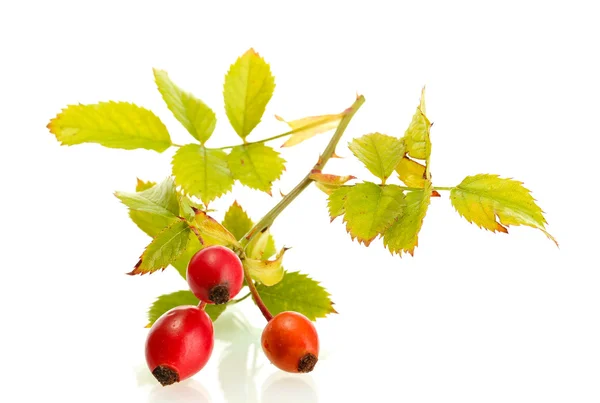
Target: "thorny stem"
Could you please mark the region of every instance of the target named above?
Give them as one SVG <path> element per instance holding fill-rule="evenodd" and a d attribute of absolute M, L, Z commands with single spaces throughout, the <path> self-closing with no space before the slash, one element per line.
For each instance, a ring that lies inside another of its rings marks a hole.
<path fill-rule="evenodd" d="M 244 248 L 258 234 L 266 230 L 283 210 L 313 182 L 309 174 L 315 170 L 322 170 L 335 151 L 336 147 L 344 133 L 349 123 L 355 114 L 365 101 L 364 96 L 360 95 L 342 118 L 334 134 L 317 162 L 305 177 L 278 203 L 242 238 L 241 243 Z M 244 275 L 249 288 L 255 302 L 261 311 L 263 315 L 268 321 L 272 319 L 272 315 L 264 304 L 253 282 L 248 270 L 244 265 Z"/>
<path fill-rule="evenodd" d="M 444 187 L 434 186 L 434 189 L 437 190 L 447 191 L 451 191 L 456 187 Z"/>

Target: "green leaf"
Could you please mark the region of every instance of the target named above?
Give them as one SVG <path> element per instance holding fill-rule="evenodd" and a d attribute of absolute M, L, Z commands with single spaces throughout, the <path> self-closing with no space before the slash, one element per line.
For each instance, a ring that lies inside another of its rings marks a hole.
<path fill-rule="evenodd" d="M 161 232 L 164 228 L 169 226 L 178 221 L 178 218 L 174 217 L 170 218 L 162 215 L 159 215 L 141 211 L 129 210 L 129 215 L 132 221 L 144 232 L 148 235 L 153 238 Z"/>
<path fill-rule="evenodd" d="M 171 81 L 166 71 L 154 69 L 155 80 L 159 91 L 168 107 L 176 118 L 188 131 L 191 135 L 202 143 L 204 143 L 211 137 L 216 125 L 216 117 L 214 112 L 205 104 L 199 99 L 195 97 L 190 93 L 184 91 Z"/>
<path fill-rule="evenodd" d="M 336 129 L 340 122 L 347 112 L 347 111 L 341 112 L 343 113 L 307 117 L 291 121 L 287 121 L 276 115 L 276 119 L 285 123 L 292 129 L 290 138 L 281 147 L 288 147 L 296 145 L 319 134 L 326 132 L 330 130 Z"/>
<path fill-rule="evenodd" d="M 403 191 L 399 186 L 391 185 L 379 186 L 370 182 L 366 182 L 352 187 L 346 196 L 344 220 L 347 230 L 353 239 L 357 239 L 359 243 L 363 243 L 367 246 L 379 235 L 384 233 L 392 224 L 397 217 L 401 215 L 404 209 L 405 203 Z"/>
<path fill-rule="evenodd" d="M 270 287 L 259 284 L 257 288 L 264 303 L 272 314 L 276 315 L 284 311 L 295 311 L 304 315 L 308 318 L 313 321 L 318 318 L 323 318 L 332 313 L 338 313 L 333 309 L 333 304 L 330 299 L 330 294 L 316 281 L 304 274 L 297 272 L 288 272 L 278 284 Z"/>
<path fill-rule="evenodd" d="M 405 148 L 402 140 L 394 137 L 378 133 L 372 133 L 353 140 L 349 145 L 351 151 L 367 168 L 372 173 L 384 182 L 389 177 L 405 154 Z"/>
<path fill-rule="evenodd" d="M 188 243 L 184 252 L 175 260 L 171 264 L 179 273 L 184 280 L 187 276 L 187 269 L 189 262 L 195 253 L 197 253 L 202 247 L 196 235 L 193 232 L 189 234 L 189 238 Z"/>
<path fill-rule="evenodd" d="M 275 260 L 263 260 L 248 258 L 243 260 L 244 267 L 248 270 L 252 278 L 267 286 L 272 286 L 280 282 L 284 275 L 284 270 L 282 264 L 283 255 L 287 249 L 283 248 L 277 255 Z"/>
<path fill-rule="evenodd" d="M 425 186 L 427 174 L 426 173 L 426 167 L 411 159 L 407 157 L 403 157 L 399 163 L 396 168 L 396 172 L 398 173 L 399 179 L 403 182 L 409 187 L 422 188 Z"/>
<path fill-rule="evenodd" d="M 164 314 L 175 307 L 182 306 L 197 306 L 200 302 L 190 290 L 183 290 L 160 296 L 154 303 L 153 303 L 148 312 L 148 319 L 149 323 L 146 327 L 150 327 Z M 219 305 L 207 304 L 205 310 L 214 322 L 226 308 L 226 304 Z"/>
<path fill-rule="evenodd" d="M 497 175 L 485 174 L 479 174 L 472 176 L 468 176 L 456 187 L 450 193 L 451 203 L 460 215 L 468 221 L 493 232 L 501 232 L 508 233 L 507 227 L 511 225 L 517 226 L 524 225 L 539 229 L 551 240 L 558 245 L 556 240 L 545 229 L 546 222 L 541 209 L 536 203 L 529 190 L 524 187 L 522 182 L 510 179 L 501 178 Z"/>
<path fill-rule="evenodd" d="M 85 143 L 97 143 L 110 148 L 133 149 L 142 148 L 162 152 L 172 145 L 168 131 L 158 117 L 148 110 L 130 103 L 122 102 L 102 102 L 97 104 L 81 105 L 70 105 L 49 122 L 47 127 L 62 145 L 73 145 Z"/>
<path fill-rule="evenodd" d="M 173 173 L 175 177 L 176 184 L 182 187 L 185 192 L 199 198 L 206 205 L 213 200 L 230 191 L 234 182 L 227 164 L 227 154 L 221 150 L 204 148 L 204 146 L 195 144 L 189 144 L 178 149 L 173 158 Z"/>
<path fill-rule="evenodd" d="M 172 178 L 167 178 L 160 184 L 139 192 L 132 193 L 122 192 L 116 192 L 115 196 L 120 199 L 123 203 L 131 209 L 163 216 L 169 218 L 173 218 L 179 215 L 180 210 L 179 201 L 179 197 L 176 190 L 174 182 Z"/>
<path fill-rule="evenodd" d="M 418 106 L 410 124 L 404 135 L 404 139 L 406 146 L 406 150 L 410 157 L 428 161 L 431 153 L 430 130 L 431 124 L 429 120 L 426 116 L 425 103 L 425 89 L 423 88 L 419 106 Z"/>
<path fill-rule="evenodd" d="M 228 157 L 228 161 L 229 167 L 234 178 L 238 180 L 244 185 L 271 194 L 272 182 L 279 179 L 285 168 L 285 160 L 272 148 L 260 143 L 254 143 L 256 144 L 242 145 L 234 147 Z"/>
<path fill-rule="evenodd" d="M 347 186 L 345 187 L 341 187 L 333 192 L 329 195 L 328 204 L 328 208 L 330 217 L 332 221 L 339 216 L 345 214 L 345 202 L 346 198 L 352 187 Z"/>
<path fill-rule="evenodd" d="M 234 235 L 237 240 L 239 240 L 248 232 L 251 230 L 254 224 L 250 218 L 237 201 L 234 202 L 227 211 L 222 222 L 223 226 L 227 229 Z"/>
<path fill-rule="evenodd" d="M 260 55 L 251 48 L 246 53 L 237 59 L 228 72 L 225 77 L 224 89 L 223 93 L 224 97 L 226 114 L 232 126 L 239 136 L 243 139 L 255 128 L 260 121 L 267 105 L 272 96 L 275 86 L 274 78 L 270 71 L 270 67 Z"/>
<path fill-rule="evenodd" d="M 135 266 L 133 271 L 127 274 L 133 275 L 151 273 L 165 268 L 184 253 L 188 244 L 191 230 L 187 222 L 177 221 L 159 233 L 148 246 Z"/>
<path fill-rule="evenodd" d="M 413 255 L 415 246 L 418 246 L 418 236 L 430 202 L 432 189 L 431 182 L 427 181 L 423 190 L 409 192 L 406 196 L 406 206 L 403 213 L 397 219 L 385 232 L 383 238 L 384 245 L 389 249 L 392 254 L 397 253 L 401 255 L 404 251 Z"/>

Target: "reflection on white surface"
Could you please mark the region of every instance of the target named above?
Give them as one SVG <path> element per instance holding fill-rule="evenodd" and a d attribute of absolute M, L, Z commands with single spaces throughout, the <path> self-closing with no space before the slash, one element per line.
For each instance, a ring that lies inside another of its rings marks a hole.
<path fill-rule="evenodd" d="M 150 392 L 148 402 L 151 403 L 203 403 L 209 403 L 210 399 L 207 392 L 197 380 L 189 379 L 180 383 L 164 387 L 156 384 Z"/>
<path fill-rule="evenodd" d="M 264 382 L 261 403 L 278 403 L 282 402 L 291 403 L 314 403 L 318 402 L 318 397 L 310 375 L 301 375 L 289 374 L 281 372 L 277 372 L 273 374 Z"/>

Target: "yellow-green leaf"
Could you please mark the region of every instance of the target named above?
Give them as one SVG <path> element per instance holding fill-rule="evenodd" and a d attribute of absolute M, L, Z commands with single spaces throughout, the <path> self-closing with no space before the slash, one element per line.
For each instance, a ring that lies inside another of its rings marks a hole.
<path fill-rule="evenodd" d="M 246 233 L 250 231 L 254 224 L 248 215 L 237 201 L 234 201 L 225 214 L 224 218 L 222 222 L 223 226 L 232 233 L 237 240 L 240 240 Z"/>
<path fill-rule="evenodd" d="M 133 275 L 151 273 L 165 268 L 179 257 L 186 249 L 188 243 L 191 230 L 188 224 L 182 221 L 177 221 L 159 233 L 148 246 L 135 266 L 133 271 L 127 274 Z"/>
<path fill-rule="evenodd" d="M 149 322 L 147 328 L 151 327 L 154 322 L 164 314 L 170 310 L 179 306 L 198 306 L 200 301 L 190 290 L 183 290 L 168 294 L 162 295 L 153 303 L 148 312 L 148 318 Z M 227 304 L 222 304 L 218 305 L 212 304 L 205 305 L 205 310 L 212 320 L 213 321 L 217 320 L 219 316 L 223 313 L 227 306 Z"/>
<path fill-rule="evenodd" d="M 330 130 L 336 129 L 346 112 L 326 115 L 312 116 L 290 121 L 285 121 L 282 117 L 275 115 L 276 119 L 285 123 L 292 129 L 290 138 L 281 147 L 288 147 L 296 145 L 319 134 L 324 133 Z"/>
<path fill-rule="evenodd" d="M 216 125 L 216 117 L 214 112 L 203 102 L 188 92 L 184 91 L 172 81 L 165 70 L 153 69 L 156 84 L 165 102 L 175 117 L 188 131 L 191 135 L 202 143 L 204 143 L 211 137 Z"/>
<path fill-rule="evenodd" d="M 351 151 L 367 168 L 372 173 L 383 181 L 389 177 L 405 154 L 405 149 L 404 144 L 401 139 L 379 133 L 372 133 L 353 140 L 349 145 Z"/>
<path fill-rule="evenodd" d="M 176 184 L 180 186 L 188 194 L 198 197 L 206 205 L 213 200 L 221 196 L 231 190 L 234 182 L 227 163 L 227 154 L 221 150 L 215 149 L 208 149 L 201 145 L 193 144 L 189 144 L 178 149 L 173 158 L 172 164 Z"/>
<path fill-rule="evenodd" d="M 279 283 L 273 286 L 258 285 L 257 289 L 263 301 L 271 313 L 275 315 L 285 311 L 293 311 L 298 312 L 304 315 L 309 319 L 313 321 L 319 318 L 323 318 L 332 313 L 337 313 L 334 308 L 328 292 L 316 281 L 304 274 L 297 272 L 287 272 Z"/>
<path fill-rule="evenodd" d="M 178 195 L 172 178 L 168 178 L 160 184 L 149 188 L 145 190 L 133 193 L 121 192 L 115 192 L 115 196 L 120 199 L 123 203 L 132 210 L 141 211 L 163 216 L 169 218 L 173 218 L 179 215 L 180 209 Z"/>
<path fill-rule="evenodd" d="M 347 230 L 353 239 L 357 239 L 360 243 L 364 243 L 366 247 L 379 235 L 384 233 L 394 221 L 399 216 L 403 213 L 405 203 L 403 191 L 399 186 L 391 185 L 379 186 L 370 182 L 367 182 L 351 187 L 346 197 L 344 207 L 345 211 L 344 218 Z"/>
<path fill-rule="evenodd" d="M 332 221 L 339 216 L 345 214 L 345 202 L 346 198 L 352 187 L 341 187 L 334 191 L 329 195 L 328 202 L 328 208 L 330 217 Z"/>
<path fill-rule="evenodd" d="M 275 88 L 274 78 L 267 63 L 254 49 L 249 49 L 232 65 L 225 77 L 224 89 L 223 93 L 224 97 L 226 114 L 232 126 L 239 136 L 244 139 L 260 122 L 265 110 L 266 106 L 271 98 Z"/>
<path fill-rule="evenodd" d="M 409 126 L 404 135 L 404 139 L 406 146 L 406 150 L 410 157 L 425 160 L 429 160 L 431 152 L 430 131 L 431 124 L 425 113 L 425 89 L 423 88 L 419 105 L 414 115 Z"/>
<path fill-rule="evenodd" d="M 124 102 L 103 102 L 96 104 L 80 105 L 70 105 L 49 122 L 47 127 L 62 145 L 73 145 L 85 143 L 96 143 L 110 148 L 133 149 L 141 148 L 162 152 L 171 146 L 171 140 L 167 129 L 157 116 L 148 110 L 133 104 Z"/>
<path fill-rule="evenodd" d="M 136 192 L 140 192 L 151 188 L 152 187 L 156 185 L 156 182 L 148 181 L 144 181 L 138 178 L 137 179 L 136 188 Z"/>
<path fill-rule="evenodd" d="M 202 247 L 196 235 L 192 231 L 189 235 L 188 243 L 184 252 L 175 260 L 171 264 L 179 273 L 184 280 L 187 276 L 187 269 L 189 262 L 195 253 L 197 253 Z"/>
<path fill-rule="evenodd" d="M 267 286 L 271 286 L 277 284 L 283 278 L 284 272 L 282 264 L 283 255 L 287 249 L 283 248 L 277 255 L 274 260 L 263 260 L 247 258 L 243 261 L 244 266 L 247 268 L 252 278 Z"/>
<path fill-rule="evenodd" d="M 411 159 L 407 157 L 403 157 L 400 161 L 396 168 L 395 168 L 400 180 L 405 183 L 407 187 L 424 188 L 426 181 L 426 167 Z"/>
<path fill-rule="evenodd" d="M 450 197 L 452 204 L 459 214 L 468 221 L 488 230 L 508 233 L 507 227 L 511 225 L 524 225 L 539 229 L 550 239 L 558 245 L 555 240 L 545 229 L 546 222 L 541 209 L 536 203 L 529 190 L 524 187 L 522 182 L 510 179 L 501 178 L 497 175 L 485 174 L 479 174 L 466 177 L 460 184 L 451 191 Z"/>
<path fill-rule="evenodd" d="M 418 236 L 430 202 L 432 189 L 431 182 L 427 181 L 423 190 L 408 192 L 405 199 L 406 205 L 403 212 L 397 219 L 385 232 L 383 238 L 384 245 L 389 249 L 392 254 L 397 253 L 401 255 L 404 251 L 413 255 L 415 246 L 418 246 Z"/>
<path fill-rule="evenodd" d="M 249 144 L 233 147 L 228 157 L 228 162 L 230 170 L 234 178 L 238 180 L 244 185 L 271 194 L 272 182 L 278 179 L 285 169 L 285 160 L 272 148 L 260 143 Z"/>
<path fill-rule="evenodd" d="M 223 226 L 207 214 L 206 212 L 198 210 L 195 217 L 195 225 L 202 238 L 203 246 L 217 245 L 230 246 L 239 246 L 236 237 Z"/>

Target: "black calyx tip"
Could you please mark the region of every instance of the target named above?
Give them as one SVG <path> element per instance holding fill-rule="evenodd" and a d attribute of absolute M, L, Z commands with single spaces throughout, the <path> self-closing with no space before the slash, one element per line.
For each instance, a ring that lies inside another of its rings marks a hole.
<path fill-rule="evenodd" d="M 162 386 L 166 386 L 180 381 L 178 372 L 166 366 L 157 366 L 152 372 L 155 378 L 160 382 Z"/>
<path fill-rule="evenodd" d="M 306 373 L 311 372 L 314 368 L 318 361 L 318 358 L 314 355 L 310 353 L 306 353 L 299 361 L 298 366 L 298 371 L 301 373 Z"/>
<path fill-rule="evenodd" d="M 226 303 L 229 301 L 230 297 L 229 289 L 227 285 L 218 285 L 211 288 L 209 292 L 209 297 L 212 302 L 217 305 Z"/>

